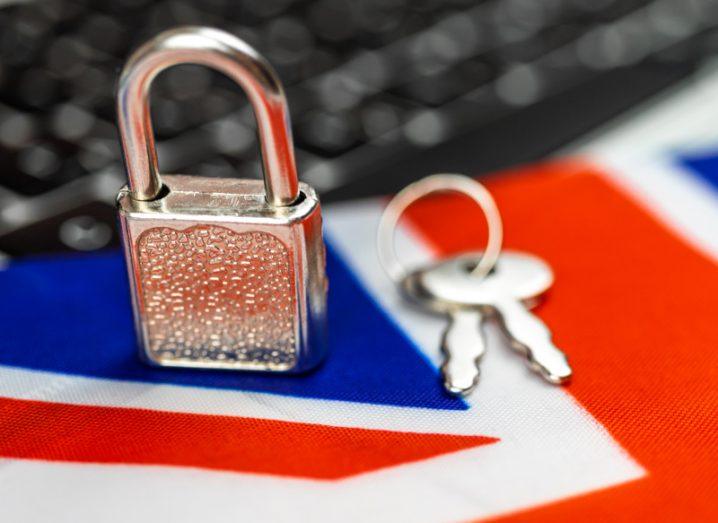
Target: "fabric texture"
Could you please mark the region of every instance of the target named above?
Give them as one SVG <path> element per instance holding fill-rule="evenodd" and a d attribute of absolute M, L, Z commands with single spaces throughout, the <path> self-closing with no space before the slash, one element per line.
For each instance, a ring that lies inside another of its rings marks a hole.
<path fill-rule="evenodd" d="M 330 352 L 326 363 L 310 374 L 294 376 L 149 368 L 138 361 L 124 265 L 119 252 L 14 260 L 0 271 L 0 509 L 3 521 L 410 521 L 602 521 L 713 521 L 718 519 L 718 308 L 718 148 L 668 154 L 662 145 L 639 156 L 585 156 L 525 166 L 485 180 L 504 218 L 505 248 L 532 252 L 551 264 L 557 281 L 534 312 L 551 328 L 556 345 L 567 353 L 575 375 L 567 387 L 549 386 L 532 373 L 491 324 L 487 325 L 487 349 L 477 390 L 464 400 L 448 396 L 441 389 L 439 339 L 446 320 L 406 303 L 380 268 L 375 253 L 374 230 L 386 200 L 376 199 L 327 207 L 325 214 L 330 285 Z M 470 201 L 455 194 L 424 199 L 410 208 L 398 232 L 401 255 L 409 259 L 441 257 L 484 246 L 483 217 Z"/>

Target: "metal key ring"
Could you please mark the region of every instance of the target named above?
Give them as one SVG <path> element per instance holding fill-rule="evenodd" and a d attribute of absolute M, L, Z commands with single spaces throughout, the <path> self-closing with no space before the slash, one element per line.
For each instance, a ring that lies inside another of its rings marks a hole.
<path fill-rule="evenodd" d="M 471 197 L 480 207 L 487 219 L 488 237 L 484 253 L 476 267 L 472 271 L 472 275 L 482 278 L 488 274 L 497 262 L 501 250 L 503 230 L 500 214 L 493 198 L 489 192 L 482 184 L 467 176 L 458 174 L 435 174 L 422 179 L 407 186 L 398 193 L 389 203 L 382 214 L 377 231 L 377 249 L 379 260 L 387 274 L 395 281 L 400 281 L 407 275 L 408 271 L 398 258 L 394 241 L 394 233 L 400 218 L 409 206 L 429 194 L 441 192 L 458 192 Z"/>

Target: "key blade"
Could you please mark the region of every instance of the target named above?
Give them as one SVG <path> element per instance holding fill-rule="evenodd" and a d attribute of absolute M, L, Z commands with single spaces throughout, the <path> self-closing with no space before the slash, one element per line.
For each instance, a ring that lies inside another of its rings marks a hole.
<path fill-rule="evenodd" d="M 532 368 L 537 372 L 547 381 L 553 384 L 561 385 L 566 384 L 571 380 L 572 374 L 572 370 L 564 353 L 552 344 L 550 343 L 545 346 L 534 346 L 532 351 L 526 354 Z"/>
<path fill-rule="evenodd" d="M 521 304 L 512 300 L 505 300 L 493 305 L 499 317 L 499 322 L 505 334 L 509 337 L 514 348 L 525 355 L 531 368 L 549 382 L 553 384 L 565 384 L 571 379 L 572 370 L 564 353 L 553 344 L 550 331 L 541 320 L 530 312 Z"/>
<path fill-rule="evenodd" d="M 485 343 L 481 329 L 482 315 L 479 310 L 464 309 L 452 311 L 450 315 L 449 323 L 442 337 L 441 349 L 445 357 L 441 370 L 443 375 L 445 388 L 451 395 L 465 396 L 472 392 L 477 385 L 480 373 L 479 368 L 479 362 L 485 351 Z"/>

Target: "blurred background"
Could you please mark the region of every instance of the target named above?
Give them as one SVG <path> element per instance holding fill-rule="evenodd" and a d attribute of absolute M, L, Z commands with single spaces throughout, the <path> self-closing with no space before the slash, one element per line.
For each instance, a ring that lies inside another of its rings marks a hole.
<path fill-rule="evenodd" d="M 0 252 L 13 256 L 62 251 L 90 251 L 117 245 L 114 199 L 125 178 L 115 124 L 114 93 L 118 73 L 131 50 L 164 29 L 183 24 L 208 25 L 226 29 L 253 44 L 277 68 L 289 98 L 300 177 L 320 191 L 324 202 L 392 192 L 412 180 L 440 170 L 479 174 L 544 157 L 701 69 L 718 51 L 718 0 L 309 0 L 224 0 L 0 1 Z M 253 116 L 240 89 L 216 72 L 195 66 L 178 66 L 159 76 L 151 97 L 161 171 L 210 176 L 261 177 Z"/>

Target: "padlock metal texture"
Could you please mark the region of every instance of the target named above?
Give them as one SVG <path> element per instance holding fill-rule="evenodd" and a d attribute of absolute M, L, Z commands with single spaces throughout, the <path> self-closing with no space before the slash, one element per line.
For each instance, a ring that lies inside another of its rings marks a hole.
<path fill-rule="evenodd" d="M 298 181 L 290 130 L 289 114 L 283 89 L 273 69 L 253 48 L 230 34 L 210 28 L 186 27 L 164 32 L 135 52 L 122 70 L 118 90 L 118 120 L 129 184 L 120 191 L 117 201 L 132 294 L 135 322 L 143 358 L 152 365 L 288 372 L 302 372 L 318 364 L 326 353 L 326 290 L 325 259 L 319 199 L 311 187 Z M 256 117 L 264 170 L 264 180 L 215 178 L 159 174 L 149 107 L 149 93 L 152 80 L 162 71 L 177 64 L 200 64 L 222 72 L 245 90 Z"/>

